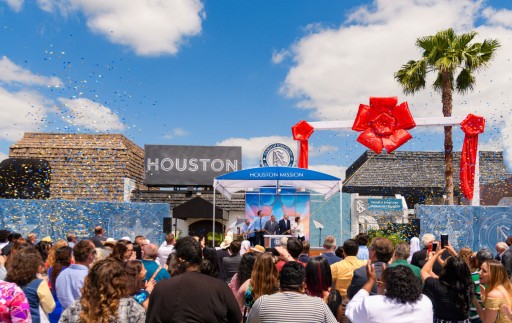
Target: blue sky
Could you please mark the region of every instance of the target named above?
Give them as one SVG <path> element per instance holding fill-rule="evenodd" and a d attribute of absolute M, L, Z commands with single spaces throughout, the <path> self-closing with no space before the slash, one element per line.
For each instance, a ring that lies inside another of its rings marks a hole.
<path fill-rule="evenodd" d="M 487 38 L 499 38 L 502 46 L 491 67 L 478 75 L 476 91 L 466 96 L 454 96 L 454 115 L 478 114 L 487 117 L 487 129 L 480 141 L 480 149 L 505 150 L 512 161 L 512 125 L 510 88 L 512 84 L 512 1 L 442 0 L 311 1 L 297 0 L 261 1 L 224 0 L 220 1 L 178 0 L 171 1 L 75 0 L 0 0 L 0 159 L 8 155 L 8 147 L 21 138 L 24 132 L 67 132 L 122 133 L 139 145 L 151 144 L 206 145 L 242 145 L 244 167 L 256 166 L 262 149 L 269 143 L 283 142 L 295 148 L 290 128 L 300 120 L 353 120 L 360 103 L 368 103 L 369 96 L 398 96 L 400 102 L 407 101 L 414 117 L 441 116 L 440 96 L 429 88 L 413 96 L 405 96 L 393 79 L 393 73 L 409 60 L 419 58 L 419 52 L 414 46 L 415 39 L 450 27 L 459 32 L 478 31 L 477 42 Z M 317 131 L 310 140 L 310 167 L 340 176 L 343 168 L 349 166 L 366 149 L 355 141 L 357 133 L 350 131 Z M 401 150 L 442 150 L 442 129 L 417 129 L 411 131 L 413 137 Z M 454 130 L 455 148 L 460 151 L 463 136 L 460 130 Z"/>

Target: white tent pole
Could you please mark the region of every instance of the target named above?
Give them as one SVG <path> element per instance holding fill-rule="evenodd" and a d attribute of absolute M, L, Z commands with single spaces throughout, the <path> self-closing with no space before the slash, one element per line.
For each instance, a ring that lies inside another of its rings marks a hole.
<path fill-rule="evenodd" d="M 215 223 L 216 211 L 215 213 L 216 207 L 216 190 L 217 182 L 218 181 L 214 180 L 214 184 L 213 189 L 214 192 L 213 197 L 213 213 L 212 232 L 212 247 L 215 247 Z"/>
<path fill-rule="evenodd" d="M 342 189 L 343 185 L 341 180 L 339 183 L 340 199 L 340 242 L 342 238 L 343 226 L 343 208 L 342 193 Z"/>

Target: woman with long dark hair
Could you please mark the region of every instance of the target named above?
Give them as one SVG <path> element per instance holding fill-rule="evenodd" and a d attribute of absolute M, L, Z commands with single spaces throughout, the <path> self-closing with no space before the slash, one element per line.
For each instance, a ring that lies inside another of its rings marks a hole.
<path fill-rule="evenodd" d="M 438 278 L 435 275 L 432 270 L 434 264 L 447 248 L 439 248 L 436 252 L 430 254 L 427 262 L 421 270 L 420 274 L 424 284 L 423 293 L 429 297 L 433 304 L 434 310 L 434 322 L 469 322 L 469 311 L 472 300 L 475 293 L 475 287 L 471 275 L 470 269 L 464 260 L 456 256 L 452 256 L 446 259 Z"/>
<path fill-rule="evenodd" d="M 65 310 L 62 314 L 60 322 L 65 323 L 77 323 L 116 322 L 139 323 L 145 322 L 146 315 L 143 307 L 128 295 L 127 284 L 127 280 L 124 273 L 123 263 L 111 258 L 107 258 L 97 262 L 93 265 L 85 279 L 81 299 L 77 300 Z"/>
<path fill-rule="evenodd" d="M 62 306 L 58 299 L 56 291 L 56 281 L 59 274 L 69 266 L 70 266 L 72 258 L 72 249 L 68 246 L 64 246 L 57 249 L 54 254 L 54 262 L 53 266 L 48 269 L 49 285 L 51 292 L 56 304 L 55 308 L 49 315 L 49 320 L 53 323 L 57 323 L 59 320 L 63 310 Z"/>
<path fill-rule="evenodd" d="M 377 280 L 375 272 L 375 267 L 369 260 L 366 267 L 368 279 L 364 286 L 357 292 L 347 305 L 345 315 L 353 322 L 361 322 L 370 323 L 383 322 L 404 323 L 408 322 L 423 323 L 433 323 L 433 316 L 432 303 L 429 298 L 422 294 L 421 284 L 410 268 L 403 265 L 399 265 L 392 267 L 387 267 L 383 266 L 383 271 L 379 280 Z M 369 297 L 375 283 L 377 283 L 377 295 Z"/>
<path fill-rule="evenodd" d="M 47 283 L 44 279 L 40 278 L 38 274 L 44 270 L 44 265 L 40 253 L 33 247 L 31 246 L 20 250 L 16 253 L 12 255 L 7 272 L 6 281 L 16 283 L 24 292 L 29 302 L 32 322 L 39 323 L 42 315 L 39 310 L 40 306 L 45 313 L 49 313 L 53 311 L 55 307 L 55 302 Z"/>
<path fill-rule="evenodd" d="M 510 308 L 512 305 L 512 285 L 510 281 L 505 268 L 499 261 L 493 260 L 487 260 L 482 265 L 480 271 L 480 283 L 486 285 L 485 290 L 482 285 L 481 285 L 482 295 L 482 299 L 484 303 L 484 309 L 474 297 L 473 303 L 475 305 L 480 318 L 483 323 L 488 323 L 495 322 L 499 323 L 512 322 L 512 315 L 508 315 L 507 312 L 510 312 Z"/>
<path fill-rule="evenodd" d="M 334 316 L 340 321 L 343 315 L 341 304 L 341 296 L 338 291 L 333 290 L 331 296 L 332 276 L 330 266 L 326 259 L 322 256 L 318 256 L 310 259 L 305 268 L 306 282 L 306 294 L 308 295 L 322 298 L 329 307 Z"/>
<path fill-rule="evenodd" d="M 243 283 L 249 279 L 250 279 L 256 257 L 256 253 L 250 252 L 243 255 L 239 267 L 238 272 L 234 275 L 229 284 L 229 286 L 233 292 L 235 297 L 239 304 L 243 304 L 243 299 L 239 299 L 239 294 L 238 292 Z M 242 313 L 244 309 L 242 305 L 241 309 Z"/>

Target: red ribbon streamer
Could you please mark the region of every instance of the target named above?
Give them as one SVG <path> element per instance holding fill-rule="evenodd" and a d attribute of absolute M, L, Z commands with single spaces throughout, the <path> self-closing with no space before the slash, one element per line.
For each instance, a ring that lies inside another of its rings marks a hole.
<path fill-rule="evenodd" d="M 412 116 L 408 108 L 407 102 L 404 102 L 397 106 L 398 97 L 388 97 L 384 98 L 370 97 L 370 105 L 360 104 L 358 113 L 354 122 L 352 129 L 356 131 L 363 131 L 356 140 L 378 154 L 385 148 L 388 153 L 393 151 L 412 138 L 412 137 L 406 130 L 414 128 L 416 125 Z"/>
<path fill-rule="evenodd" d="M 460 180 L 461 190 L 464 196 L 469 200 L 473 199 L 474 184 L 476 160 L 478 147 L 478 135 L 484 132 L 485 122 L 485 118 L 471 114 L 469 114 L 461 123 L 461 128 L 465 134 L 464 141 L 462 149 L 460 165 Z"/>
<path fill-rule="evenodd" d="M 309 137 L 314 133 L 314 129 L 309 123 L 304 120 L 302 120 L 292 127 L 292 132 L 294 140 L 300 141 L 300 151 L 298 161 L 298 168 L 308 168 L 308 141 Z"/>

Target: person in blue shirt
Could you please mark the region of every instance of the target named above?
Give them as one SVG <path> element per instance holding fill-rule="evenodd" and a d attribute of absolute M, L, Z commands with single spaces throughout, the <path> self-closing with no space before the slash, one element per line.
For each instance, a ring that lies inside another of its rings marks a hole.
<path fill-rule="evenodd" d="M 331 265 L 337 262 L 342 260 L 343 259 L 335 255 L 334 251 L 336 250 L 336 239 L 332 236 L 330 235 L 325 237 L 323 246 L 324 250 L 323 254 L 321 256 L 326 259 L 329 265 Z"/>
<path fill-rule="evenodd" d="M 368 260 L 369 258 L 369 251 L 367 246 L 369 239 L 369 237 L 367 233 L 359 233 L 356 237 L 355 239 L 357 242 L 359 246 L 357 257 L 360 260 Z"/>
<path fill-rule="evenodd" d="M 264 245 L 264 236 L 265 232 L 264 229 L 266 221 L 263 217 L 263 213 L 260 209 L 257 213 L 258 217 L 254 220 L 251 226 L 251 231 L 254 231 L 255 235 L 254 240 L 254 244 L 257 245 Z"/>

